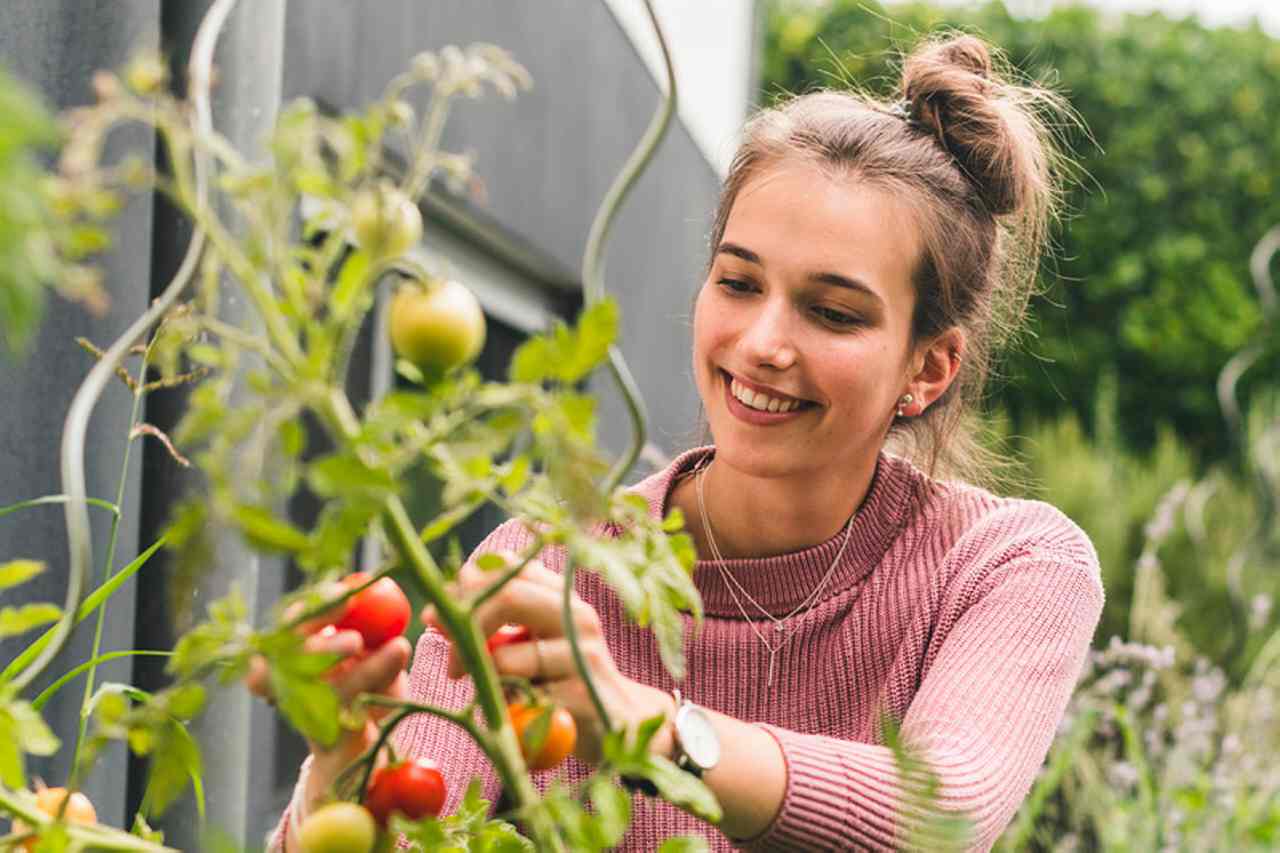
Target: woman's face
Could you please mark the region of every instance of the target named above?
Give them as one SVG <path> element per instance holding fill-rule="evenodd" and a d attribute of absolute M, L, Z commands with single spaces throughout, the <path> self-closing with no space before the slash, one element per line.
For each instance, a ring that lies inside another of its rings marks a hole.
<path fill-rule="evenodd" d="M 779 164 L 754 178 L 738 193 L 708 277 L 695 304 L 693 368 L 719 456 L 733 467 L 759 477 L 867 471 L 881 448 L 899 397 L 906 391 L 911 373 L 910 331 L 915 295 L 909 276 L 918 251 L 914 226 L 905 208 L 885 193 L 848 180 L 834 179 L 805 164 Z"/>

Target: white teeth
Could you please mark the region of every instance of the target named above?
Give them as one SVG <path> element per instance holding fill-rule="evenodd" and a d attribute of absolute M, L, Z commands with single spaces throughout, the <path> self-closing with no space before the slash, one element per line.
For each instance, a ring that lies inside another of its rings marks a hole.
<path fill-rule="evenodd" d="M 799 401 L 784 401 L 770 397 L 764 393 L 754 392 L 744 386 L 735 379 L 731 383 L 730 389 L 733 396 L 744 404 L 757 410 L 770 412 L 783 413 L 796 408 L 800 405 Z"/>

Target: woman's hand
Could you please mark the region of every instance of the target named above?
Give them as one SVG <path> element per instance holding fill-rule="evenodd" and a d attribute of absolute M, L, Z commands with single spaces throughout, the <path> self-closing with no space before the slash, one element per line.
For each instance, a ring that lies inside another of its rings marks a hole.
<path fill-rule="evenodd" d="M 495 650 L 493 657 L 499 675 L 527 678 L 544 690 L 551 700 L 573 714 L 578 733 L 574 756 L 592 765 L 599 761 L 604 728 L 584 681 L 580 678 L 562 622 L 563 577 L 535 560 L 478 608 L 473 616 L 483 635 L 488 636 L 507 623 L 521 624 L 530 628 L 534 641 L 506 644 Z M 613 726 L 633 728 L 646 719 L 664 713 L 669 722 L 674 712 L 674 698 L 659 689 L 628 679 L 619 672 L 608 648 L 596 610 L 574 594 L 570 608 L 582 655 Z M 451 593 L 462 601 L 472 597 L 495 581 L 499 573 L 481 570 L 468 562 L 453 583 Z M 669 724 L 650 743 L 653 751 L 666 756 L 673 749 Z M 450 651 L 449 676 L 457 678 L 467 674 L 455 649 Z M 424 624 L 447 635 L 429 606 L 421 613 Z"/>
<path fill-rule="evenodd" d="M 304 623 L 298 630 L 308 636 L 303 647 L 310 653 L 331 653 L 343 658 L 326 675 L 345 705 L 362 693 L 382 694 L 398 699 L 407 698 L 407 679 L 405 671 L 411 652 L 409 641 L 403 637 L 395 637 L 379 648 L 366 653 L 361 635 L 353 630 L 339 630 L 322 619 Z M 364 727 L 356 730 L 342 730 L 336 743 L 327 747 L 308 740 L 313 759 L 307 787 L 307 810 L 311 809 L 325 794 L 337 775 L 376 741 L 378 731 L 376 720 L 388 713 L 388 708 L 370 708 Z M 264 658 L 254 657 L 245 680 L 248 690 L 271 702 L 269 666 Z"/>

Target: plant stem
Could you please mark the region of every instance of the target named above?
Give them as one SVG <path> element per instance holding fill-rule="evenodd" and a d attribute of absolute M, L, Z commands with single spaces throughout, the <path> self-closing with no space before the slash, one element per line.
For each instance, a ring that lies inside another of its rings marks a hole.
<path fill-rule="evenodd" d="M 471 599 L 469 606 L 473 612 L 482 604 L 498 592 L 508 583 L 516 577 L 542 550 L 544 546 L 544 539 L 540 536 L 535 536 L 534 541 L 517 564 L 509 569 L 499 578 Z"/>
<path fill-rule="evenodd" d="M 60 688 L 86 670 L 94 667 L 98 664 L 125 657 L 142 656 L 160 656 L 167 657 L 172 656 L 172 652 L 156 650 L 122 650 L 99 655 L 69 671 L 43 691 L 32 702 L 32 707 L 38 712 Z M 81 717 L 83 722 L 86 707 L 82 706 Z"/>
<path fill-rule="evenodd" d="M 601 726 L 608 732 L 613 728 L 610 716 L 592 678 L 586 661 L 579 644 L 576 625 L 572 615 L 572 602 L 576 564 L 571 556 L 566 556 L 565 562 L 562 607 L 562 622 L 566 637 L 569 643 L 575 665 L 587 689 L 600 721 Z"/>
<path fill-rule="evenodd" d="M 384 501 L 383 516 L 391 541 L 417 579 L 473 679 L 477 701 L 489 730 L 476 740 L 490 757 L 504 785 L 519 806 L 530 813 L 529 829 L 539 850 L 564 850 L 557 832 L 548 815 L 531 807 L 540 797 L 529 778 L 514 730 L 507 718 L 502 687 L 477 627 L 470 618 L 470 610 L 459 606 L 447 592 L 444 575 L 421 539 L 402 501 L 394 495 Z M 335 387 L 329 395 L 325 414 L 341 439 L 350 442 L 359 434 L 360 423 L 345 393 Z"/>
<path fill-rule="evenodd" d="M 91 660 L 85 682 L 85 689 L 78 718 L 68 787 L 73 790 L 77 789 L 80 781 L 81 757 L 87 723 L 86 715 L 94 690 L 97 663 L 99 659 L 107 605 L 104 601 L 97 614 L 94 636 L 90 656 Z M 115 503 L 117 507 L 122 507 L 133 442 L 132 429 L 138 422 L 143 396 L 140 385 L 145 379 L 147 361 L 144 357 L 139 373 L 139 381 L 133 392 L 133 399 L 117 488 Z M 114 563 L 120 523 L 120 515 L 118 511 L 112 518 L 106 556 L 104 560 L 102 583 L 109 581 Z"/>
<path fill-rule="evenodd" d="M 671 122 L 677 102 L 676 82 L 668 46 L 650 0 L 643 0 L 662 53 L 667 82 L 667 92 L 644 135 L 604 198 L 592 224 L 584 254 L 582 273 L 585 302 L 590 304 L 604 298 L 603 251 L 609 230 L 621 204 L 653 157 Z M 638 459 L 646 440 L 647 420 L 641 395 L 620 351 L 615 345 L 609 351 L 610 369 L 626 403 L 633 425 L 632 441 L 626 454 L 611 471 L 606 484 L 605 492 L 610 494 Z"/>

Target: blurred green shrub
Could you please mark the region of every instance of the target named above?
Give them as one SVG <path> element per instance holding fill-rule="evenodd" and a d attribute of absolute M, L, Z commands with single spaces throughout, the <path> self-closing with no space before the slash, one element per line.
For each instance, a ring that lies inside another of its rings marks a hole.
<path fill-rule="evenodd" d="M 1161 425 L 1170 424 L 1199 459 L 1223 458 L 1224 443 L 1213 387 L 1219 368 L 1259 330 L 1262 318 L 1247 274 L 1249 251 L 1268 226 L 1280 219 L 1280 42 L 1257 29 L 1209 29 L 1191 20 L 1174 21 L 1159 14 L 1108 16 L 1086 7 L 1056 7 L 1043 19 L 1014 18 L 1000 1 L 942 8 L 920 3 L 881 5 L 873 0 L 833 0 L 821 3 L 769 0 L 763 80 L 766 101 L 780 93 L 853 83 L 888 97 L 897 52 L 908 50 L 920 35 L 948 26 L 980 33 L 1005 50 L 1010 61 L 1029 78 L 1044 80 L 1064 91 L 1095 137 L 1096 145 L 1080 135 L 1068 139 L 1084 176 L 1066 198 L 1074 217 L 1060 235 L 1056 266 L 1043 274 L 1046 295 L 1033 304 L 1032 332 L 1004 370 L 1010 380 L 997 397 L 1019 428 L 1070 411 L 1091 427 L 1098 377 L 1115 375 L 1117 421 L 1129 445 L 1160 450 Z M 1253 376 L 1280 370 L 1280 342 L 1274 342 Z"/>
<path fill-rule="evenodd" d="M 1040 777 L 996 849 L 1001 851 L 1266 850 L 1280 849 L 1280 768 L 1274 757 L 1280 741 L 1280 624 L 1275 607 L 1280 591 L 1280 535 L 1273 515 L 1280 500 L 1280 393 L 1258 393 L 1247 417 L 1237 468 L 1218 467 L 1195 480 L 1189 450 L 1167 431 L 1149 453 L 1126 451 L 1112 424 L 1114 409 L 1103 384 L 1095 442 L 1088 441 L 1073 414 L 1008 441 L 1022 449 L 1026 478 L 1039 484 L 1038 494 L 1069 513 L 1093 538 L 1102 562 L 1108 600 L 1096 645 Z"/>

